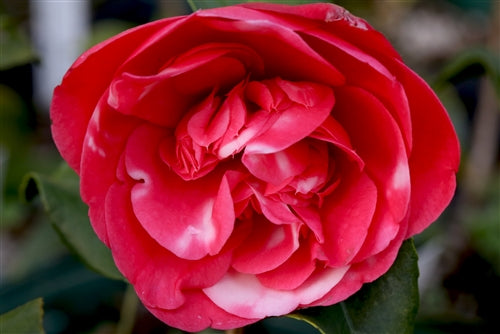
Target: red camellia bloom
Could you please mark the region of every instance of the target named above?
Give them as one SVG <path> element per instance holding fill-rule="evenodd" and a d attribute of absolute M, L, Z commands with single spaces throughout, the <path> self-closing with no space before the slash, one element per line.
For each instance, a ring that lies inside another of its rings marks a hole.
<path fill-rule="evenodd" d="M 454 192 L 459 153 L 456 135 L 444 108 L 429 87 L 405 65 L 384 37 L 363 21 L 337 6 L 324 3 L 298 6 L 250 4 L 198 11 L 188 16 L 163 19 L 126 31 L 88 50 L 73 65 L 55 91 L 51 112 L 53 137 L 63 157 L 81 177 L 81 196 L 88 205 L 91 223 L 98 236 L 110 248 L 118 268 L 134 287 L 144 305 L 165 323 L 191 332 L 209 327 L 224 329 L 243 326 L 268 316 L 284 315 L 299 308 L 334 304 L 357 292 L 364 283 L 374 281 L 390 268 L 403 241 L 426 228 L 446 208 Z"/>

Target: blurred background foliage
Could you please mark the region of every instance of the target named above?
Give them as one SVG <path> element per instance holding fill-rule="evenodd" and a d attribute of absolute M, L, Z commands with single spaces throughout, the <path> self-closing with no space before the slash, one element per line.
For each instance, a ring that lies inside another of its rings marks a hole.
<path fill-rule="evenodd" d="M 493 0 L 453 0 L 359 1 L 338 0 L 337 4 L 342 5 L 354 14 L 365 18 L 377 29 L 383 32 L 401 54 L 406 63 L 430 83 L 447 108 L 460 138 L 462 154 L 457 193 L 451 205 L 438 221 L 415 239 L 419 254 L 421 303 L 415 333 L 499 333 L 500 329 L 498 318 L 500 294 L 500 170 L 499 166 L 500 120 L 500 2 Z M 125 283 L 107 279 L 88 269 L 69 252 L 51 226 L 39 200 L 28 203 L 20 199 L 19 188 L 25 174 L 32 171 L 48 175 L 58 167 L 61 160 L 51 140 L 47 106 L 34 100 L 36 67 L 44 62 L 34 45 L 30 2 L 2 0 L 0 6 L 0 187 L 0 315 L 39 296 L 44 298 L 44 328 L 48 334 L 77 333 L 120 333 L 125 318 L 132 318 L 132 333 L 180 333 L 160 323 L 140 306 L 134 317 L 127 314 L 128 294 Z M 241 1 L 93 0 L 90 4 L 90 34 L 81 46 L 81 51 L 125 29 L 163 17 L 190 13 L 193 4 L 200 8 L 236 3 Z M 247 333 L 315 333 L 306 325 L 287 318 L 266 320 L 246 329 Z M 287 0 L 274 2 L 296 3 L 311 2 Z"/>

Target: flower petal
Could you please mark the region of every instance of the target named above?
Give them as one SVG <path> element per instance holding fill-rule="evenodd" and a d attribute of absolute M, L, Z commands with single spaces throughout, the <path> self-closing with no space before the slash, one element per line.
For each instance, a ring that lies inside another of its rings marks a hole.
<path fill-rule="evenodd" d="M 312 138 L 318 139 L 334 145 L 340 149 L 347 154 L 350 160 L 354 161 L 358 164 L 360 171 L 364 166 L 364 162 L 355 151 L 352 146 L 349 136 L 346 131 L 339 122 L 330 115 L 326 119 L 310 136 Z"/>
<path fill-rule="evenodd" d="M 335 98 L 332 91 L 329 87 L 313 83 L 305 82 L 293 82 L 277 79 L 269 83 L 275 102 L 274 106 L 278 106 L 282 101 L 275 99 L 280 98 L 280 90 L 285 93 L 290 101 L 282 110 L 277 110 L 279 113 L 278 117 L 266 131 L 249 141 L 244 152 L 251 153 L 273 153 L 284 149 L 299 141 L 313 132 L 316 128 L 322 124 L 329 115 L 335 103 Z"/>
<path fill-rule="evenodd" d="M 194 290 L 185 291 L 185 303 L 177 309 L 171 310 L 150 307 L 146 306 L 150 312 L 163 321 L 176 328 L 191 332 L 200 332 L 208 327 L 222 330 L 240 328 L 260 320 L 243 318 L 227 312 L 217 306 L 202 292 Z"/>
<path fill-rule="evenodd" d="M 351 262 L 362 246 L 368 233 L 369 226 L 372 222 L 373 217 L 377 203 L 377 189 L 374 183 L 364 172 L 358 179 L 348 183 L 344 189 L 337 189 L 324 203 L 322 216 L 323 220 L 323 227 L 325 239 L 322 247 L 329 261 L 330 266 L 337 267 L 345 265 Z"/>
<path fill-rule="evenodd" d="M 233 38 L 239 42 L 252 48 L 260 55 L 264 61 L 267 77 L 280 76 L 289 80 L 299 81 L 306 80 L 332 86 L 338 86 L 345 83 L 345 78 L 332 64 L 326 61 L 313 49 L 292 29 L 273 20 L 266 20 L 264 14 L 247 8 L 236 6 L 197 11 L 195 17 L 212 19 L 206 21 L 206 33 L 215 36 L 223 32 L 225 39 Z M 288 57 L 283 57 L 284 53 Z"/>
<path fill-rule="evenodd" d="M 338 99 L 336 107 L 333 112 L 333 116 L 339 121 L 351 136 L 352 144 L 357 153 L 364 160 L 366 173 L 371 177 L 379 189 L 379 193 L 383 194 L 387 201 L 389 211 L 392 215 L 395 222 L 399 222 L 407 213 L 411 190 L 408 159 L 403 139 L 395 121 L 376 97 L 363 89 L 347 86 L 337 90 Z"/>
<path fill-rule="evenodd" d="M 129 30 L 95 46 L 84 53 L 78 58 L 65 75 L 60 85 L 55 88 L 50 113 L 52 124 L 51 128 L 53 138 L 63 157 L 75 171 L 80 172 L 80 161 L 84 138 L 88 123 L 98 103 L 114 76 L 116 71 L 135 49 L 147 42 L 150 35 L 167 28 L 171 24 L 180 18 L 172 18 L 154 22 Z"/>
<path fill-rule="evenodd" d="M 397 123 L 404 140 L 406 149 L 409 152 L 412 146 L 412 127 L 407 98 L 404 89 L 395 76 L 382 61 L 386 58 L 376 59 L 369 50 L 366 52 L 351 44 L 344 39 L 339 38 L 333 33 L 329 33 L 320 29 L 310 30 L 303 34 L 304 39 L 327 60 L 337 65 L 347 78 L 347 84 L 353 86 L 361 87 L 375 96 L 381 102 Z M 390 58 L 388 63 L 394 62 L 398 58 Z M 376 38 L 380 40 L 384 38 Z"/>
<path fill-rule="evenodd" d="M 232 43 L 208 43 L 197 47 L 183 55 L 179 56 L 172 64 L 167 64 L 163 70 L 156 74 L 144 76 L 126 72 L 114 80 L 110 86 L 110 95 L 108 102 L 113 108 L 125 114 L 130 114 L 158 125 L 168 127 L 174 127 L 195 101 L 203 98 L 217 87 L 223 91 L 230 88 L 246 78 L 249 72 L 260 72 L 261 61 L 254 51 L 243 45 Z"/>
<path fill-rule="evenodd" d="M 449 203 L 454 195 L 456 184 L 456 176 L 459 166 L 460 152 L 459 143 L 448 114 L 435 94 L 425 82 L 401 62 L 393 62 L 394 70 L 403 85 L 409 100 L 413 127 L 414 145 L 409 160 L 411 175 L 412 194 L 410 206 L 409 219 L 410 224 L 407 237 L 419 233 L 438 217 Z"/>
<path fill-rule="evenodd" d="M 242 157 L 242 162 L 251 174 L 265 182 L 271 183 L 275 185 L 279 185 L 303 172 L 307 167 L 309 160 L 309 148 L 306 142 L 299 142 L 281 151 L 267 154 L 249 153 L 245 151 Z"/>
<path fill-rule="evenodd" d="M 281 225 L 276 225 L 271 223 L 261 216 L 255 217 L 252 232 L 249 236 L 235 251 L 232 266 L 239 272 L 255 274 L 264 272 L 276 268 L 284 262 L 296 251 L 299 246 L 298 235 L 299 224 Z"/>
<path fill-rule="evenodd" d="M 105 102 L 105 97 L 100 101 L 89 123 L 83 144 L 80 171 L 80 191 L 82 199 L 85 203 L 89 205 L 89 215 L 91 224 L 99 238 L 106 244 L 108 244 L 104 208 L 105 197 L 109 187 L 116 181 L 118 164 L 121 156 L 125 148 L 128 136 L 134 130 L 137 125 L 136 120 L 118 113 L 111 109 Z M 107 166 L 107 168 L 102 168 L 102 166 Z"/>
<path fill-rule="evenodd" d="M 188 182 L 184 181 L 167 167 L 159 158 L 158 145 L 164 135 L 164 130 L 148 125 L 144 125 L 136 130 L 131 136 L 127 145 L 125 162 L 128 173 L 133 178 L 141 181 L 134 186 L 131 192 L 133 209 L 138 219 L 146 230 L 155 240 L 178 256 L 186 259 L 195 260 L 205 256 L 217 254 L 231 234 L 235 217 L 229 186 L 225 178 L 220 173 Z"/>
<path fill-rule="evenodd" d="M 170 309 L 178 308 L 186 302 L 182 289 L 202 288 L 213 285 L 221 278 L 228 269 L 231 257 L 230 252 L 223 251 L 214 257 L 206 257 L 198 261 L 186 261 L 177 257 L 152 239 L 141 226 L 134 214 L 130 197 L 130 185 L 115 183 L 109 190 L 106 200 L 106 215 L 110 246 L 115 262 L 120 270 L 134 286 L 139 297 L 146 306 Z"/>
<path fill-rule="evenodd" d="M 277 316 L 289 313 L 301 305 L 311 303 L 321 298 L 339 282 L 347 271 L 349 266 L 339 268 L 329 268 L 316 274 L 311 276 L 307 281 L 298 288 L 294 290 L 277 290 L 266 287 L 252 274 L 243 274 L 229 271 L 218 283 L 213 286 L 203 290 L 208 297 L 217 305 L 228 312 L 246 318 L 263 318 L 269 316 Z"/>
<path fill-rule="evenodd" d="M 352 264 L 348 271 L 342 278 L 342 280 L 320 299 L 311 303 L 306 307 L 317 306 L 328 306 L 339 302 L 345 300 L 361 288 L 362 284 L 372 282 L 387 272 L 394 262 L 407 233 L 406 224 L 403 224 L 403 228 L 399 229 L 398 233 L 385 249 L 379 253 L 371 256 L 361 262 Z"/>
<path fill-rule="evenodd" d="M 267 196 L 263 194 L 255 187 L 251 186 L 252 189 L 257 200 L 261 210 L 265 217 L 273 223 L 278 225 L 285 224 L 291 224 L 300 222 L 299 218 L 292 212 L 288 204 L 282 202 L 279 198 Z"/>
<path fill-rule="evenodd" d="M 275 269 L 256 275 L 262 285 L 268 288 L 279 290 L 292 290 L 297 288 L 304 283 L 309 276 L 316 270 L 316 264 L 312 254 L 310 245 L 306 244 L 302 244 L 292 255 L 289 259 Z"/>

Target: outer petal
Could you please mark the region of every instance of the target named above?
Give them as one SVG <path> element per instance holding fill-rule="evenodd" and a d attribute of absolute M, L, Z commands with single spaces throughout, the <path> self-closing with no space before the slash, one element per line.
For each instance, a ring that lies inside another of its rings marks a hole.
<path fill-rule="evenodd" d="M 206 43 L 192 49 L 176 58 L 174 62 L 166 64 L 164 69 L 151 75 L 138 75 L 126 72 L 112 82 L 110 89 L 109 103 L 120 112 L 133 115 L 161 126 L 174 127 L 193 103 L 217 88 L 223 91 L 230 88 L 246 78 L 249 73 L 259 74 L 262 70 L 262 60 L 253 50 L 244 45 L 235 43 Z"/>
<path fill-rule="evenodd" d="M 78 58 L 65 75 L 60 86 L 55 89 L 51 107 L 52 133 L 55 142 L 63 157 L 73 169 L 79 172 L 80 168 L 80 158 L 85 134 L 87 130 L 87 125 L 99 100 L 106 90 L 117 70 L 132 52 L 141 45 L 148 42 L 148 37 L 167 27 L 179 18 L 175 18 L 157 21 L 126 31 L 95 46 L 87 51 Z"/>
<path fill-rule="evenodd" d="M 186 259 L 197 260 L 209 254 L 213 255 L 218 253 L 231 234 L 235 218 L 230 190 L 227 181 L 220 173 L 188 182 L 184 181 L 167 167 L 159 158 L 158 146 L 165 133 L 163 129 L 145 125 L 134 132 L 131 136 L 127 145 L 125 162 L 128 173 L 132 178 L 143 181 L 135 185 L 132 190 L 132 201 L 135 214 L 143 226 L 155 240 L 178 256 Z"/>
<path fill-rule="evenodd" d="M 268 20 L 262 13 L 242 7 L 232 6 L 230 7 L 218 8 L 198 11 L 194 15 L 199 18 L 206 18 L 205 24 L 208 29 L 204 32 L 215 38 L 222 32 L 224 40 L 233 39 L 254 49 L 264 60 L 267 77 L 281 76 L 285 79 L 297 81 L 311 81 L 333 86 L 344 84 L 344 78 L 332 64 L 326 61 L 311 48 L 291 29 L 272 20 Z M 288 56 L 283 57 L 284 53 Z"/>
<path fill-rule="evenodd" d="M 110 246 L 116 263 L 121 272 L 125 275 L 134 286 L 139 297 L 146 307 L 160 319 L 175 327 L 189 331 L 198 331 L 210 327 L 223 329 L 244 326 L 259 319 L 245 319 L 235 316 L 224 311 L 212 303 L 199 289 L 215 284 L 228 270 L 231 258 L 231 249 L 246 237 L 246 231 L 241 235 L 241 229 L 233 235 L 227 247 L 214 257 L 206 257 L 197 261 L 188 261 L 180 259 L 155 242 L 141 227 L 132 210 L 130 199 L 130 189 L 128 185 L 116 184 L 111 187 L 106 200 L 108 227 L 110 239 Z"/>
<path fill-rule="evenodd" d="M 354 148 L 365 163 L 365 171 L 375 183 L 379 192 L 378 206 L 383 212 L 387 212 L 389 218 L 379 222 L 378 226 L 384 227 L 383 231 L 372 228 L 365 247 L 362 253 L 366 255 L 371 255 L 385 248 L 396 234 L 400 223 L 407 213 L 410 196 L 410 182 L 408 160 L 403 139 L 395 121 L 380 102 L 371 94 L 359 88 L 345 87 L 337 91 L 338 99 L 337 105 L 333 112 L 333 116 L 339 120 L 350 135 Z"/>
<path fill-rule="evenodd" d="M 388 108 L 403 130 L 408 150 L 411 146 L 411 121 L 407 111 L 407 102 L 403 90 L 396 80 L 387 70 L 380 60 L 396 61 L 401 58 L 383 35 L 376 31 L 363 19 L 353 16 L 344 8 L 331 4 L 310 4 L 298 6 L 291 6 L 261 3 L 257 4 L 249 3 L 240 6 L 255 9 L 261 19 L 270 20 L 295 31 L 320 55 L 333 64 L 346 76 L 347 82 L 366 87 L 377 94 Z"/>
<path fill-rule="evenodd" d="M 106 217 L 110 246 L 115 262 L 120 270 L 134 286 L 139 297 L 147 307 L 158 307 L 168 309 L 176 309 L 186 302 L 182 289 L 204 288 L 217 282 L 228 269 L 231 257 L 230 252 L 222 251 L 215 257 L 207 257 L 198 261 L 187 261 L 177 257 L 154 241 L 141 226 L 137 220 L 131 206 L 129 185 L 116 183 L 110 188 L 106 201 Z"/>
<path fill-rule="evenodd" d="M 309 304 L 321 298 L 334 286 L 342 279 L 349 266 L 338 268 L 329 268 L 312 275 L 308 280 L 298 288 L 294 290 L 277 290 L 265 287 L 260 282 L 254 275 L 248 274 L 242 274 L 229 271 L 222 280 L 213 286 L 203 290 L 208 297 L 217 305 L 228 312 L 241 317 L 252 318 L 263 318 L 269 316 L 276 316 L 286 314 L 292 311 L 302 304 Z M 226 293 L 229 291 L 233 293 Z"/>
<path fill-rule="evenodd" d="M 82 150 L 81 165 L 80 177 L 81 175 L 80 189 L 82 200 L 89 205 L 89 215 L 91 223 L 97 235 L 104 243 L 108 244 L 105 222 L 104 205 L 106 194 L 109 188 L 116 180 L 117 167 L 121 155 L 125 147 L 128 137 L 137 125 L 136 120 L 120 114 L 109 108 L 104 97 L 100 101 L 89 123 Z M 107 166 L 107 168 L 102 168 L 102 166 Z"/>
<path fill-rule="evenodd" d="M 398 79 L 403 84 L 409 100 L 413 127 L 414 145 L 409 159 L 411 175 L 412 193 L 410 205 L 408 237 L 420 232 L 438 217 L 453 197 L 456 185 L 456 173 L 458 169 L 460 156 L 459 143 L 452 124 L 446 111 L 434 93 L 425 82 L 401 62 L 393 62 L 393 71 L 397 73 Z"/>
<path fill-rule="evenodd" d="M 169 310 L 158 308 L 148 307 L 148 310 L 160 319 L 170 325 L 185 331 L 194 332 L 198 332 L 209 327 L 222 330 L 229 329 L 239 328 L 255 322 L 259 320 L 258 318 L 250 319 L 240 317 L 227 312 L 214 304 L 203 292 L 193 290 L 185 292 L 186 302 L 180 307 L 173 310 Z"/>
<path fill-rule="evenodd" d="M 333 34 L 329 34 L 322 30 L 316 29 L 305 34 L 302 36 L 311 46 L 327 60 L 337 65 L 340 70 L 344 73 L 348 85 L 361 87 L 376 96 L 377 98 L 390 113 L 398 125 L 405 142 L 406 148 L 409 152 L 412 146 L 412 129 L 407 98 L 403 88 L 394 75 L 381 60 L 374 57 L 371 53 L 367 53 L 361 50 Z M 396 61 L 396 59 L 391 59 L 388 62 Z"/>
<path fill-rule="evenodd" d="M 362 284 L 371 282 L 378 278 L 387 272 L 394 262 L 407 232 L 405 221 L 397 235 L 383 251 L 366 259 L 363 261 L 352 265 L 348 271 L 343 277 L 341 281 L 336 285 L 322 298 L 306 306 L 328 306 L 339 302 L 346 299 L 360 289 Z"/>

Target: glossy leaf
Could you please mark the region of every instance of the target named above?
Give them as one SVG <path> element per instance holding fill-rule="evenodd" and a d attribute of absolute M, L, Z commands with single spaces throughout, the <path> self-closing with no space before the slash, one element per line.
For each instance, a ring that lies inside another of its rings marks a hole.
<path fill-rule="evenodd" d="M 307 309 L 288 315 L 293 318 L 305 321 L 317 329 L 320 333 L 327 334 L 391 333 L 405 334 L 413 332 L 414 321 L 418 308 L 419 299 L 417 282 L 418 276 L 417 255 L 412 239 L 405 241 L 394 264 L 386 274 L 370 284 L 365 284 L 362 289 L 345 301 L 328 307 L 319 307 Z"/>
<path fill-rule="evenodd" d="M 0 333 L 20 333 L 41 334 L 45 333 L 43 326 L 43 302 L 41 298 L 37 298 L 6 313 L 0 315 Z"/>
<path fill-rule="evenodd" d="M 79 193 L 79 178 L 65 163 L 54 175 L 48 176 L 35 173 L 28 174 L 23 181 L 22 190 L 27 201 L 31 201 L 38 195 L 40 195 L 41 202 L 51 221 L 54 228 L 58 233 L 63 241 L 88 267 L 107 277 L 115 279 L 123 279 L 122 275 L 118 271 L 113 261 L 110 250 L 98 239 L 91 226 L 88 216 L 88 208 L 81 200 Z"/>

